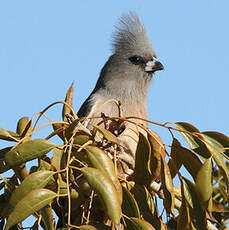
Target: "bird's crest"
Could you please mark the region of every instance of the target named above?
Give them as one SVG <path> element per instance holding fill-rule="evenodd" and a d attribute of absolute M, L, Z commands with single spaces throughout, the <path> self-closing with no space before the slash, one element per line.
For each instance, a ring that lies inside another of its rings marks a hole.
<path fill-rule="evenodd" d="M 116 26 L 116 30 L 113 35 L 112 51 L 117 54 L 121 53 L 122 55 L 127 54 L 125 55 L 137 54 L 141 55 L 142 54 L 150 53 L 154 56 L 155 54 L 150 43 L 146 30 L 143 24 L 136 13 L 134 12 L 130 12 L 130 13 L 122 15 L 117 25 Z"/>

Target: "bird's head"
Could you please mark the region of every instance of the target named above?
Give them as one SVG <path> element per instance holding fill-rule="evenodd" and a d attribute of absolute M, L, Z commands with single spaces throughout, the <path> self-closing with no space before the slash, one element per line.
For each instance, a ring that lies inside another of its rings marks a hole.
<path fill-rule="evenodd" d="M 130 13 L 123 15 L 116 26 L 116 29 L 113 35 L 112 52 L 113 53 L 102 69 L 101 73 L 94 90 L 94 93 L 99 90 L 103 90 L 114 98 L 128 98 L 132 100 L 136 95 L 140 98 L 146 98 L 147 92 L 154 72 L 161 70 L 165 67 L 157 60 L 156 55 L 151 45 L 145 28 L 136 13 L 130 12 Z"/>
<path fill-rule="evenodd" d="M 151 76 L 156 71 L 163 70 L 164 68 L 162 64 L 158 61 L 155 53 L 148 38 L 146 30 L 143 24 L 140 20 L 136 13 L 132 12 L 126 14 L 121 17 L 116 27 L 116 31 L 114 32 L 113 39 L 112 50 L 114 54 L 114 58 L 119 61 L 119 65 L 126 66 L 126 72 L 131 71 L 129 72 L 134 72 L 137 74 L 142 73 L 143 77 Z"/>

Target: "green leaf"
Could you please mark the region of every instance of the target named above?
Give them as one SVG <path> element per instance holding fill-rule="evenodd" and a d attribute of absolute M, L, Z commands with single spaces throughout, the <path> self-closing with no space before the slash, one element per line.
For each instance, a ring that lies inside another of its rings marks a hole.
<path fill-rule="evenodd" d="M 21 200 L 18 202 L 13 211 L 9 216 L 7 222 L 5 229 L 7 230 L 12 226 L 22 221 L 30 215 L 39 210 L 45 206 L 51 203 L 53 199 L 57 197 L 56 193 L 46 189 L 36 189 L 38 190 L 34 190 L 28 194 Z"/>
<path fill-rule="evenodd" d="M 0 139 L 2 139 L 8 141 L 16 141 L 16 142 L 20 140 L 20 136 L 18 134 L 11 131 L 9 131 L 1 127 L 0 128 Z"/>
<path fill-rule="evenodd" d="M 0 173 L 3 173 L 9 170 L 11 167 L 4 162 L 5 161 L 0 160 Z"/>
<path fill-rule="evenodd" d="M 85 168 L 80 169 L 83 174 L 91 186 L 99 195 L 103 201 L 106 210 L 109 217 L 114 223 L 115 224 L 119 224 L 120 222 L 121 208 L 120 199 L 116 189 L 113 183 L 109 177 L 107 176 L 101 171 L 97 169 L 88 167 L 83 167 Z"/>
<path fill-rule="evenodd" d="M 140 213 L 137 202 L 136 201 L 131 193 L 127 188 L 123 187 L 123 197 L 122 212 L 126 215 L 130 217 L 136 217 L 140 218 Z"/>
<path fill-rule="evenodd" d="M 151 147 L 149 142 L 145 136 L 141 133 L 139 133 L 139 139 L 136 151 L 135 159 L 134 178 L 135 182 L 139 184 L 142 184 L 147 185 L 151 182 L 152 178 L 150 161 L 151 159 Z"/>
<path fill-rule="evenodd" d="M 197 175 L 196 184 L 196 189 L 200 197 L 200 199 L 204 205 L 204 208 L 206 208 L 210 199 L 212 195 L 213 188 L 212 187 L 212 165 L 211 158 L 210 158 L 206 160 L 200 169 Z"/>
<path fill-rule="evenodd" d="M 229 148 L 229 137 L 223 134 L 218 132 L 209 131 L 207 132 L 202 132 L 202 134 L 204 134 L 206 138 L 214 144 L 214 146 L 215 146 L 222 149 L 229 158 L 229 149 L 226 150 L 222 148 L 228 148 Z"/>
<path fill-rule="evenodd" d="M 53 133 L 57 134 L 64 142 L 65 140 L 64 133 L 65 129 L 68 129 L 66 128 L 70 126 L 66 124 L 64 124 L 61 122 L 59 123 L 52 124 L 52 126 L 54 131 Z"/>
<path fill-rule="evenodd" d="M 188 202 L 186 200 L 184 195 L 184 191 L 183 180 L 181 180 L 181 184 L 182 184 L 181 188 L 182 198 L 182 202 L 181 206 L 179 210 L 179 215 L 177 225 L 177 230 L 180 230 L 189 229 L 190 223 L 191 222 L 190 218 L 190 214 Z"/>
<path fill-rule="evenodd" d="M 180 132 L 186 142 L 190 148 L 192 150 L 196 153 L 202 157 L 206 159 L 210 157 L 211 155 L 204 143 L 200 140 L 197 136 L 200 132 L 197 128 L 192 125 L 188 123 L 180 122 L 176 122 L 178 123 L 174 123 L 177 129 L 181 130 Z M 182 132 L 182 131 L 186 131 L 184 132 Z"/>
<path fill-rule="evenodd" d="M 93 126 L 96 130 L 97 131 L 102 134 L 104 138 L 111 142 L 118 144 L 119 144 L 119 142 L 116 136 L 108 130 L 96 125 L 93 125 Z"/>
<path fill-rule="evenodd" d="M 5 157 L 6 153 L 10 151 L 13 146 L 9 146 L 11 147 L 7 147 L 0 150 L 0 160 L 3 160 Z"/>
<path fill-rule="evenodd" d="M 162 187 L 164 194 L 165 198 L 163 201 L 165 208 L 167 212 L 167 213 L 171 213 L 174 214 L 175 195 L 174 192 L 173 183 L 169 168 L 164 158 L 162 156 L 161 158 L 162 164 L 161 175 Z"/>
<path fill-rule="evenodd" d="M 113 161 L 111 159 L 104 151 L 97 147 L 96 146 L 88 145 L 89 146 L 85 147 L 86 150 L 91 163 L 95 168 L 99 169 L 105 173 L 111 179 L 114 184 L 117 191 L 120 199 L 120 203 L 122 203 L 122 187 L 120 183 L 116 174 L 116 173 Z"/>
<path fill-rule="evenodd" d="M 172 143 L 171 152 L 171 158 L 169 160 L 168 164 L 171 174 L 172 178 L 174 178 L 175 177 L 177 173 L 180 169 L 182 165 L 182 159 L 179 153 L 178 147 L 182 147 L 179 141 L 175 138 L 174 138 Z"/>
<path fill-rule="evenodd" d="M 182 181 L 184 192 L 184 196 L 191 208 L 190 211 L 191 216 L 191 220 L 197 230 L 201 230 L 206 229 L 206 223 L 207 225 L 206 218 L 206 214 L 204 210 L 201 205 L 201 202 L 198 195 L 196 191 L 195 185 L 187 179 L 183 177 Z"/>
<path fill-rule="evenodd" d="M 132 223 L 133 230 L 155 230 L 155 229 L 151 224 L 144 220 L 137 218 L 131 217 L 130 219 L 131 225 Z"/>
<path fill-rule="evenodd" d="M 225 150 L 224 151 L 224 146 L 218 141 L 220 138 L 223 139 L 223 137 L 222 135 L 218 135 L 215 133 L 213 133 L 209 134 L 209 132 L 205 132 L 200 134 L 204 139 L 206 145 L 213 157 L 217 165 L 223 174 L 225 181 L 228 181 L 229 175 L 229 170 L 225 163 L 223 159 L 223 154 Z M 229 185 L 229 181 L 227 185 L 228 187 Z M 226 135 L 225 138 L 226 140 Z M 214 139 L 213 137 L 214 135 Z M 215 137 L 217 136 L 217 138 Z"/>
<path fill-rule="evenodd" d="M 55 148 L 53 151 L 53 157 L 51 158 L 51 162 L 52 166 L 54 166 L 56 170 L 60 170 L 61 168 L 61 161 L 64 151 L 65 150 L 61 149 Z"/>
<path fill-rule="evenodd" d="M 57 179 L 58 187 L 58 195 L 67 195 L 68 193 L 68 187 L 67 183 L 63 181 L 61 175 L 58 175 L 58 181 Z M 70 191 L 70 195 L 71 199 L 75 199 L 75 200 L 79 198 L 79 194 L 75 189 L 71 188 Z M 81 189 L 81 184 L 78 183 L 78 180 L 77 183 L 78 184 L 80 188 Z M 91 194 L 84 194 L 89 196 Z M 81 191 L 80 189 L 80 191 L 81 193 Z M 91 190 L 90 191 L 91 193 Z"/>
<path fill-rule="evenodd" d="M 90 131 L 86 128 L 80 123 L 79 119 L 75 119 L 65 131 L 65 136 L 67 139 L 68 141 L 73 135 L 74 137 L 74 144 L 82 145 L 91 140 L 91 135 Z"/>
<path fill-rule="evenodd" d="M 74 137 L 74 144 L 82 145 L 86 143 L 92 139 L 91 136 L 92 135 L 90 135 L 86 132 L 82 130 L 78 131 Z"/>
<path fill-rule="evenodd" d="M 89 197 L 91 195 L 92 189 L 87 180 L 83 177 L 81 178 L 79 178 L 76 182 L 79 188 L 80 195 L 81 194 L 82 194 L 87 197 Z"/>
<path fill-rule="evenodd" d="M 20 136 L 24 136 L 30 129 L 31 131 L 31 121 L 29 125 L 29 118 L 27 117 L 23 117 L 18 121 L 17 126 L 17 132 L 16 130 L 17 134 L 19 134 Z"/>
<path fill-rule="evenodd" d="M 54 171 L 55 169 L 50 163 L 49 164 L 47 159 L 44 160 L 40 159 L 39 158 L 39 162 L 38 167 L 39 165 L 38 170 L 42 171 L 40 170 L 43 170 Z"/>
<path fill-rule="evenodd" d="M 149 215 L 153 215 L 155 210 L 154 206 L 154 202 L 152 197 L 151 195 L 145 186 L 137 184 L 135 184 L 132 190 L 131 190 L 134 196 L 135 200 L 136 200 L 141 213 L 146 220 L 145 214 L 148 213 Z"/>
<path fill-rule="evenodd" d="M 97 228 L 92 230 L 98 230 L 96 229 L 101 230 L 111 230 L 111 227 L 106 225 L 102 223 L 93 223 L 94 227 L 95 227 Z"/>
<path fill-rule="evenodd" d="M 47 205 L 40 210 L 40 211 L 42 218 L 42 220 L 45 226 L 45 230 L 55 230 L 54 216 L 52 212 L 52 208 L 51 205 Z"/>
<path fill-rule="evenodd" d="M 160 177 L 161 171 L 161 156 L 164 157 L 165 157 L 165 151 L 163 143 L 160 138 L 157 134 L 151 131 L 149 135 L 148 133 L 148 140 L 150 144 L 151 148 L 151 154 L 150 165 L 152 177 L 152 180 L 158 179 Z"/>
<path fill-rule="evenodd" d="M 10 167 L 5 161 L 5 157 L 6 153 L 10 151 L 12 147 L 11 145 L 11 147 L 7 147 L 3 149 L 0 150 L 0 173 L 2 173 L 10 169 Z"/>
<path fill-rule="evenodd" d="M 38 171 L 36 172 L 31 174 L 27 177 L 24 180 L 16 189 L 12 194 L 10 199 L 9 204 L 13 207 L 24 197 L 29 193 L 34 190 L 36 189 L 43 188 L 47 185 L 50 180 L 55 173 L 56 172 L 48 171 Z"/>
<path fill-rule="evenodd" d="M 93 227 L 95 226 L 89 225 L 82 225 L 78 228 L 81 230 L 97 230 L 97 228 Z"/>
<path fill-rule="evenodd" d="M 66 95 L 65 102 L 71 107 L 72 107 L 72 103 L 74 88 L 74 82 L 73 82 L 68 90 Z M 64 104 L 63 107 L 62 113 L 62 117 L 63 121 L 68 122 L 68 119 L 66 117 L 67 114 L 73 115 L 73 114 L 71 110 L 68 106 Z"/>
<path fill-rule="evenodd" d="M 187 131 L 191 133 L 198 133 L 200 132 L 197 128 L 190 124 L 185 122 L 175 122 L 177 123 L 173 123 L 176 127 L 178 129 L 182 131 Z M 199 139 L 197 139 L 192 135 L 186 132 L 180 132 L 191 149 L 194 149 L 199 147 L 198 140 Z"/>
<path fill-rule="evenodd" d="M 12 167 L 16 166 L 31 160 L 35 159 L 44 155 L 57 146 L 53 143 L 47 140 L 43 139 L 34 139 L 36 140 L 32 140 L 21 143 L 16 145 L 5 155 L 5 159 L 6 163 Z"/>
<path fill-rule="evenodd" d="M 195 153 L 181 146 L 179 142 L 177 141 L 173 143 L 174 152 L 173 152 L 177 159 L 179 159 L 179 161 L 181 161 L 184 166 L 192 176 L 194 179 L 195 180 L 196 180 L 196 176 L 201 166 L 202 165 L 200 160 L 199 159 L 195 154 Z M 174 176 L 174 172 L 172 170 L 173 174 Z"/>
<path fill-rule="evenodd" d="M 193 198 L 191 194 L 191 191 L 194 190 L 194 184 L 188 180 L 184 178 L 182 180 L 182 184 L 184 192 L 184 196 L 186 200 L 192 209 L 193 207 L 194 209 L 194 203 Z"/>
<path fill-rule="evenodd" d="M 69 126 L 69 127 L 66 128 L 65 133 L 67 139 L 69 140 L 72 136 L 74 134 L 74 130 L 77 129 L 79 124 L 80 124 L 80 120 L 79 119 L 75 119 Z"/>

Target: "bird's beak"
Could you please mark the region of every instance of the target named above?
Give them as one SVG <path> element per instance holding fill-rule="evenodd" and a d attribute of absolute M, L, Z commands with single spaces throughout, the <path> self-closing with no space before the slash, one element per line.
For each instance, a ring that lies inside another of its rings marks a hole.
<path fill-rule="evenodd" d="M 154 58 L 150 60 L 146 63 L 145 70 L 145 71 L 150 73 L 151 72 L 160 71 L 158 70 L 163 70 L 164 68 L 164 66 L 160 63 L 162 62 L 160 62 L 155 58 Z"/>

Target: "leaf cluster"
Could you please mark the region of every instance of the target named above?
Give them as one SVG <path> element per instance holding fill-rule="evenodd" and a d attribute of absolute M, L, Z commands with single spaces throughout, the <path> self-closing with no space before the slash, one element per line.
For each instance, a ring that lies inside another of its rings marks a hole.
<path fill-rule="evenodd" d="M 146 135 L 140 132 L 135 158 L 135 166 L 132 174 L 124 178 L 120 176 L 117 166 L 119 159 L 116 155 L 120 149 L 117 133 L 108 128 L 96 125 L 91 129 L 85 128 L 81 123 L 94 118 L 88 118 L 78 119 L 72 107 L 73 85 L 69 88 L 64 102 L 53 103 L 41 112 L 37 119 L 24 117 L 18 121 L 16 133 L 0 127 L 0 139 L 10 142 L 16 142 L 16 144 L 0 150 L 0 188 L 1 192 L 0 199 L 0 228 L 5 230 L 21 228 L 23 221 L 32 214 L 36 219 L 30 228 L 38 229 L 40 225 L 44 229 L 100 229 L 139 229 L 143 230 L 154 229 L 175 229 L 182 230 L 225 229 L 229 214 L 228 199 L 229 184 L 228 180 L 229 174 L 228 160 L 229 156 L 229 139 L 226 135 L 216 132 L 201 132 L 191 124 L 181 122 L 162 124 L 152 123 L 168 130 L 172 138 L 172 143 L 165 145 L 157 134 L 145 128 Z M 62 113 L 63 121 L 46 123 L 53 127 L 53 132 L 43 139 L 33 139 L 33 134 L 41 128 L 36 128 L 40 118 L 46 116 L 45 112 L 57 103 L 63 103 Z M 109 118 L 103 116 L 104 122 L 108 120 L 118 123 L 129 122 L 128 118 Z M 49 140 L 57 134 L 64 144 L 58 145 Z M 188 147 L 184 147 L 175 135 L 181 134 Z M 28 173 L 26 165 L 29 161 L 35 162 Z M 174 186 L 174 180 L 178 180 L 181 186 Z M 163 200 L 163 208 L 159 208 L 159 200 Z M 182 171 L 183 167 L 187 172 L 186 177 Z M 9 175 L 10 169 L 13 176 L 4 176 Z"/>

